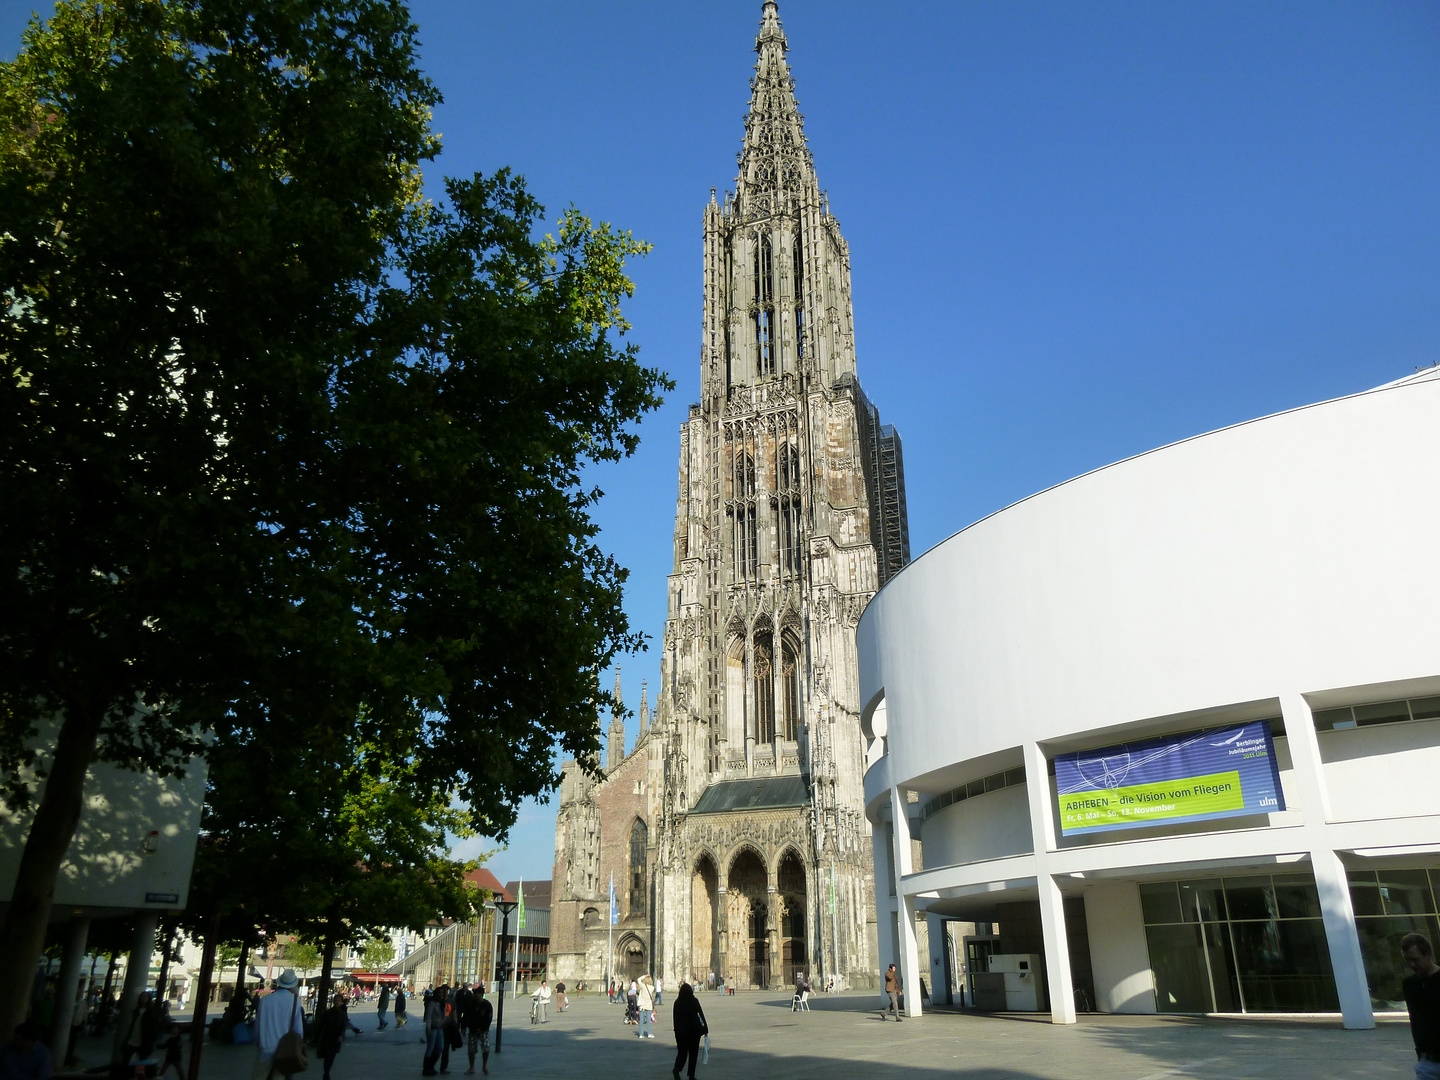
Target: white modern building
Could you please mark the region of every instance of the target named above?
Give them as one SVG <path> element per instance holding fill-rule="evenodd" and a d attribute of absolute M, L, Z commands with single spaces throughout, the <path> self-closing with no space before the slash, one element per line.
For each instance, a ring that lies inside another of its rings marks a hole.
<path fill-rule="evenodd" d="M 916 956 L 914 918 L 953 919 L 996 924 L 991 938 L 971 942 L 972 974 L 991 954 L 1034 958 L 1039 1005 L 1058 1023 L 1074 1022 L 1077 1002 L 1104 1012 L 1340 1012 L 1347 1027 L 1362 1028 L 1399 1003 L 1398 938 L 1413 929 L 1435 935 L 1440 884 L 1440 368 L 1392 384 L 1203 435 L 1102 468 L 1010 506 L 950 537 L 899 572 L 871 601 L 858 627 L 864 729 L 869 745 L 865 809 L 873 827 L 882 966 L 900 963 L 910 1011 L 919 1009 L 921 968 L 941 959 Z M 1210 759 L 1186 770 L 1180 744 L 1203 749 Z"/>

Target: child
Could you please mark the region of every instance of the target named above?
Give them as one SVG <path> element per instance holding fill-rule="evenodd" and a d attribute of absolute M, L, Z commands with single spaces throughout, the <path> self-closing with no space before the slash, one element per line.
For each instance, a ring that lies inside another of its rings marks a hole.
<path fill-rule="evenodd" d="M 158 1076 L 163 1080 L 172 1065 L 179 1080 L 186 1080 L 186 1076 L 181 1063 L 182 1040 L 179 1025 L 173 1020 L 169 1020 L 165 1028 L 164 1053 L 164 1061 Z"/>

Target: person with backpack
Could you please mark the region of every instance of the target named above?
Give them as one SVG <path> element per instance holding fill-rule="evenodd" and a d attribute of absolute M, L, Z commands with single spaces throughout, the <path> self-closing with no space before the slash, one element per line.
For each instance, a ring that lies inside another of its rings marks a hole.
<path fill-rule="evenodd" d="M 299 1063 L 304 1057 L 304 1016 L 300 1010 L 296 990 L 298 980 L 293 969 L 286 968 L 277 981 L 275 989 L 259 1001 L 256 1013 L 256 1057 L 252 1072 L 253 1080 L 270 1080 L 276 1074 L 287 1076 L 303 1070 L 305 1066 Z"/>

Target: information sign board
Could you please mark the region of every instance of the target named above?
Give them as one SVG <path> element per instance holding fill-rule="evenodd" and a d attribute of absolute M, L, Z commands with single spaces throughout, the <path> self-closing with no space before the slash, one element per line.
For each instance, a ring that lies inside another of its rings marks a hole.
<path fill-rule="evenodd" d="M 1268 721 L 1262 720 L 1236 726 L 1184 734 L 1061 755 L 1055 758 L 1057 799 L 1062 835 L 1137 828 L 1282 811 L 1284 803 Z"/>

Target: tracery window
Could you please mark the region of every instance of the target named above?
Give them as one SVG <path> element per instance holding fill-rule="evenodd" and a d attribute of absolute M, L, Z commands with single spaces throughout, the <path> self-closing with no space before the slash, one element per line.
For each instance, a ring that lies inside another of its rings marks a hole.
<path fill-rule="evenodd" d="M 803 245 L 798 235 L 794 242 L 793 260 L 794 264 L 794 310 L 796 349 L 797 359 L 803 359 L 805 352 L 805 325 Z"/>
<path fill-rule="evenodd" d="M 758 576 L 758 543 L 757 512 L 755 503 L 756 483 L 754 459 L 744 451 L 736 454 L 732 482 L 734 505 L 732 511 L 735 572 L 737 580 L 752 580 Z"/>
<path fill-rule="evenodd" d="M 775 711 L 771 639 L 768 635 L 756 638 L 754 647 L 753 676 L 755 715 L 755 735 L 757 743 L 773 742 L 775 738 Z"/>
<path fill-rule="evenodd" d="M 801 569 L 801 481 L 799 452 L 795 444 L 787 443 L 778 448 L 776 481 L 780 559 L 782 574 L 797 575 Z"/>
<path fill-rule="evenodd" d="M 628 910 L 630 914 L 644 914 L 646 910 L 646 850 L 648 830 L 644 822 L 637 818 L 632 827 L 630 842 L 630 893 Z"/>
<path fill-rule="evenodd" d="M 757 374 L 762 377 L 775 375 L 774 320 L 773 309 L 764 307 L 757 311 L 754 317 L 757 351 Z"/>
<path fill-rule="evenodd" d="M 755 284 L 754 295 L 759 306 L 754 316 L 757 351 L 757 373 L 760 377 L 773 376 L 776 370 L 776 330 L 773 304 L 774 292 L 774 263 L 771 236 L 767 233 L 761 233 L 755 248 L 754 269 Z"/>
<path fill-rule="evenodd" d="M 797 741 L 801 724 L 800 677 L 799 651 L 788 637 L 782 640 L 782 662 L 781 666 L 783 713 L 783 738 L 790 741 Z"/>

